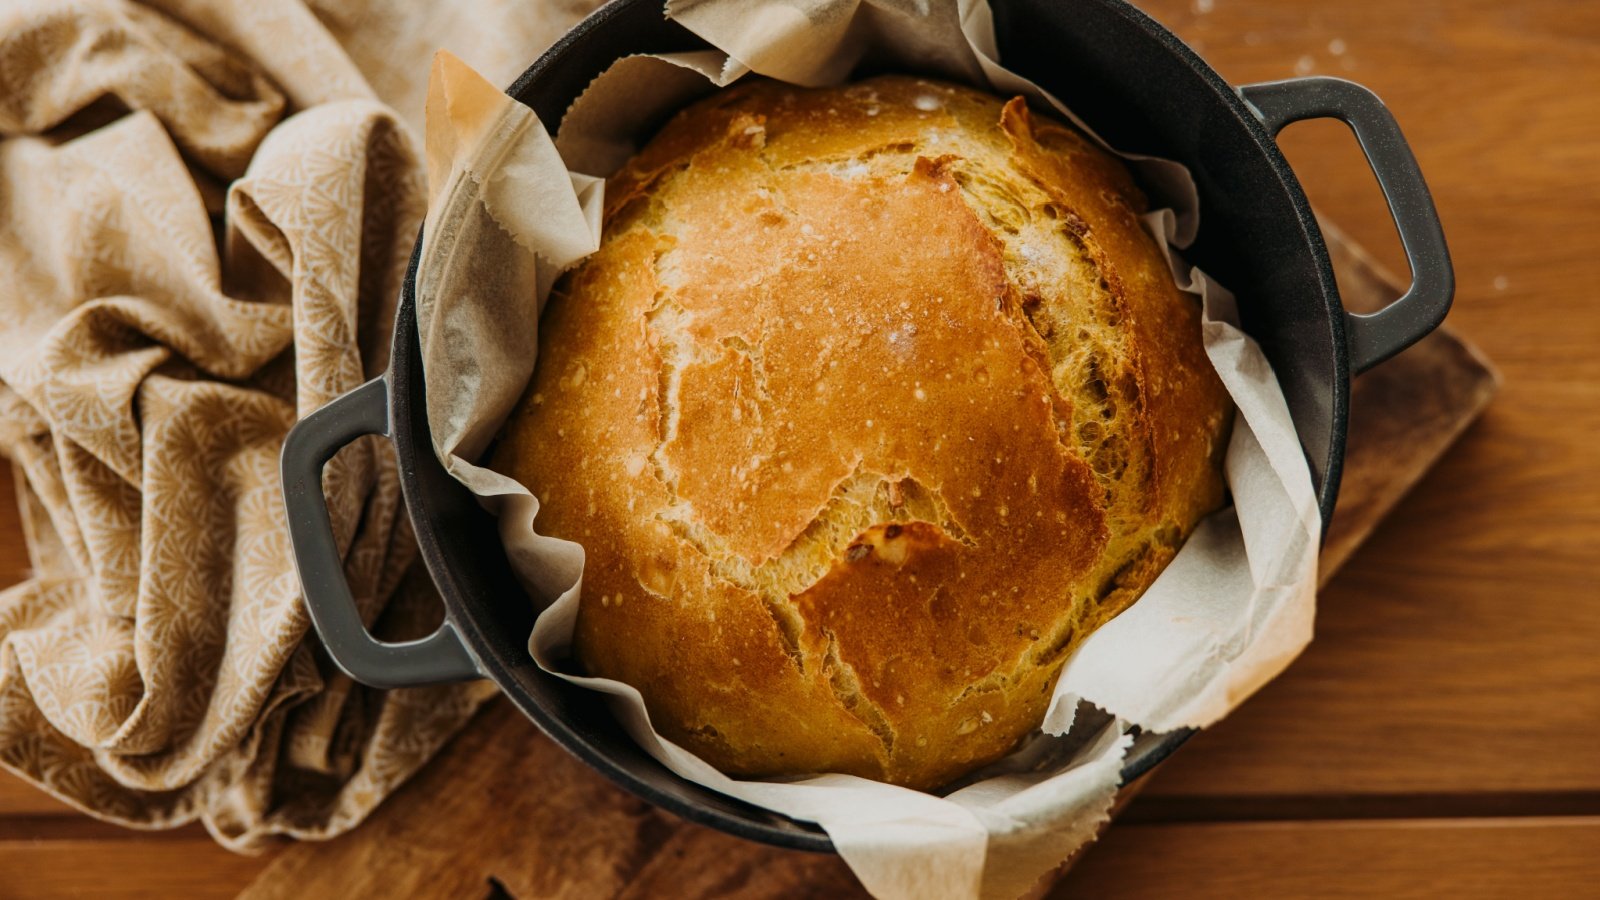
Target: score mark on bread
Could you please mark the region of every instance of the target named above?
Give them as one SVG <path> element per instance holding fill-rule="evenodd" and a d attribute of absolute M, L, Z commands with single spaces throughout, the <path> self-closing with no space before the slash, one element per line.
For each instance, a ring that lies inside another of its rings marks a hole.
<path fill-rule="evenodd" d="M 684 110 L 609 184 L 602 248 L 560 284 L 543 320 L 539 363 L 527 398 L 510 419 L 493 461 L 545 501 L 537 527 L 587 548 L 576 652 L 588 670 L 638 687 L 660 732 L 734 775 L 839 771 L 930 789 L 1003 754 L 1040 722 L 1059 666 L 1077 640 L 1130 604 L 1158 574 L 1199 517 L 1219 505 L 1228 401 L 1203 352 L 1197 301 L 1175 289 L 1160 250 L 1137 222 L 1146 202 L 1120 164 L 1066 128 L 974 90 L 892 75 L 843 88 L 808 90 L 752 79 Z"/>

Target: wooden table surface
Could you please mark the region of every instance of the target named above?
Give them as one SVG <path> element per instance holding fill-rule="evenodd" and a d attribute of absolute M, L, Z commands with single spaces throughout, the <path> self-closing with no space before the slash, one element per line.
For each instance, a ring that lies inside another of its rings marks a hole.
<path fill-rule="evenodd" d="M 1600 4 L 1557 0 L 1350 0 L 1143 0 L 1143 6 L 1187 40 L 1235 84 L 1318 72 L 1351 77 L 1378 91 L 1403 125 L 1439 204 L 1459 274 L 1453 326 L 1493 358 L 1507 380 L 1494 404 L 1321 593 L 1317 640 L 1289 672 L 1170 761 L 1057 893 L 1063 896 L 1440 895 L 1580 894 L 1600 883 L 1600 354 L 1600 255 L 1587 242 L 1600 233 Z M 111 896 L 232 896 L 267 862 L 231 856 L 194 828 L 158 834 L 128 832 L 81 817 L 9 776 L 0 775 L 0 897 Z M 1382 200 L 1347 131 L 1323 121 L 1292 126 L 1282 140 L 1315 205 L 1393 269 L 1406 270 Z M 14 508 L 0 502 L 0 582 L 21 578 L 27 564 Z M 0 468 L 0 500 L 10 494 L 10 477 Z"/>

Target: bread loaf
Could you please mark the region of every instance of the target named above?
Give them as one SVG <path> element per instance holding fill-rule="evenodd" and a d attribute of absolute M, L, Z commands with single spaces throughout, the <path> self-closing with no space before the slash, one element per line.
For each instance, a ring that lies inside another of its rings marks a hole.
<path fill-rule="evenodd" d="M 1219 467 L 1231 406 L 1203 351 L 1198 301 L 1176 289 L 1161 251 L 1138 221 L 1147 203 L 1122 164 L 1067 127 L 1030 112 L 1025 103 L 926 80 L 893 76 L 817 91 L 751 78 L 683 110 L 608 184 L 602 248 L 559 284 L 543 318 L 537 373 L 496 448 L 491 465 L 528 485 L 541 500 L 540 531 L 583 544 L 587 554 L 575 649 L 586 670 L 639 688 L 658 731 L 730 774 L 751 776 L 839 771 L 929 789 L 1002 755 L 1039 724 L 1061 664 L 1079 640 L 1133 602 L 1165 566 L 1196 522 L 1224 499 Z"/>

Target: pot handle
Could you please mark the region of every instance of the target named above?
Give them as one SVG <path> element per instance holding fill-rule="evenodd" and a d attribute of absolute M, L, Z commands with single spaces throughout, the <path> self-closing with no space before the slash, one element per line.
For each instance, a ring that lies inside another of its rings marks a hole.
<path fill-rule="evenodd" d="M 323 467 L 339 449 L 361 436 L 371 434 L 388 435 L 390 428 L 386 380 L 380 376 L 341 396 L 302 419 L 288 434 L 281 454 L 280 465 L 293 556 L 311 618 L 320 637 L 337 667 L 358 681 L 381 689 L 480 678 L 479 668 L 448 619 L 427 638 L 397 643 L 378 641 L 364 627 L 348 585 L 332 529 L 321 478 Z"/>
<path fill-rule="evenodd" d="M 1445 318 L 1454 294 L 1454 273 L 1439 217 L 1418 165 L 1392 114 L 1372 91 L 1354 82 L 1334 77 L 1308 77 L 1242 86 L 1237 90 L 1274 137 L 1288 124 L 1305 119 L 1331 117 L 1350 125 L 1376 177 L 1391 210 L 1412 274 L 1412 284 L 1405 294 L 1378 312 L 1367 314 L 1345 313 L 1350 370 L 1357 374 L 1397 354 L 1433 330 Z"/>

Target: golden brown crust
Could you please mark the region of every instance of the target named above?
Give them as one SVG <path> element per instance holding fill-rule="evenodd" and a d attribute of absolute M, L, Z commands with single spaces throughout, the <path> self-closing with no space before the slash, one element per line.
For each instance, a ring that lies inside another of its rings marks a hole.
<path fill-rule="evenodd" d="M 1175 289 L 1160 251 L 1137 222 L 1146 204 L 1121 164 L 1066 128 L 974 90 L 892 75 L 840 89 L 804 90 L 753 78 L 682 111 L 609 185 L 603 247 L 563 283 L 545 316 L 538 369 L 495 454 L 492 465 L 529 485 L 545 504 L 538 526 L 587 548 L 576 652 L 589 671 L 639 687 L 658 730 L 729 773 L 758 776 L 835 770 L 930 788 L 1003 754 L 1040 722 L 1054 678 L 1072 645 L 1143 592 L 1197 521 L 1223 499 L 1218 463 L 1228 415 L 1226 395 L 1203 354 L 1197 302 Z"/>

